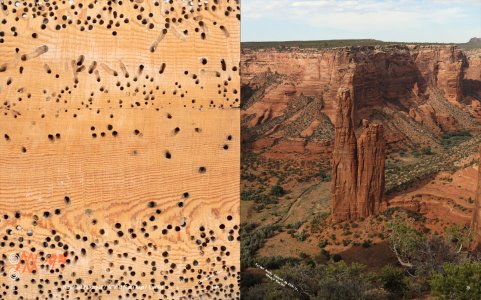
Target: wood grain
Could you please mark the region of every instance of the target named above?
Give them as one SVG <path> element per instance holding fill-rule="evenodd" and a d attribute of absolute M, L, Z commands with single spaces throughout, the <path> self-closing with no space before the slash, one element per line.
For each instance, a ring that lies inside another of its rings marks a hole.
<path fill-rule="evenodd" d="M 239 105 L 239 1 L 153 1 L 126 1 L 4 1 L 0 10 L 0 245 L 0 299 L 239 299 L 239 174 L 240 170 Z M 35 260 L 36 270 L 28 263 Z"/>

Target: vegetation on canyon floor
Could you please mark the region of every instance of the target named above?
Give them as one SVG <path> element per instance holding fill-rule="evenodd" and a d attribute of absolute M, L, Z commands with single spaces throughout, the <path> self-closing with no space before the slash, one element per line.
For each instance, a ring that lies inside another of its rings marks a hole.
<path fill-rule="evenodd" d="M 440 219 L 428 220 L 423 214 L 400 208 L 389 208 L 369 218 L 332 225 L 328 223 L 330 199 L 324 198 L 325 203 L 319 205 L 317 210 L 308 211 L 299 221 L 289 222 L 291 210 L 302 194 L 296 190 L 300 185 L 307 186 L 308 194 L 313 185 L 330 189 L 329 163 L 306 160 L 298 163 L 288 160 L 269 159 L 254 153 L 245 153 L 242 157 L 242 211 L 251 206 L 255 215 L 241 225 L 241 257 L 243 298 L 252 299 L 411 299 L 428 294 L 441 299 L 476 299 L 480 294 L 476 287 L 461 286 L 459 282 L 468 282 L 481 276 L 479 259 L 467 252 L 465 247 L 469 242 L 469 234 L 465 228 L 451 224 Z M 465 159 L 477 151 L 481 137 L 473 133 L 461 131 L 443 134 L 440 139 L 442 147 L 428 150 L 407 148 L 389 152 L 386 177 L 390 183 L 399 178 L 411 184 L 418 184 L 421 178 L 428 180 L 442 170 L 452 174 L 457 170 L 477 161 Z M 390 253 L 390 258 L 374 267 L 366 263 L 357 263 L 345 249 L 351 248 L 358 252 L 368 252 L 383 244 Z M 258 254 L 261 248 L 266 247 L 266 242 L 276 238 L 276 247 L 289 247 L 289 239 L 309 249 L 311 244 L 317 245 L 317 251 L 299 251 L 297 255 L 290 256 Z M 309 294 L 281 286 L 257 271 L 256 265 L 263 266 Z M 466 198 L 466 206 L 453 201 L 446 201 L 453 209 L 468 214 L 473 200 Z M 406 266 L 401 265 L 392 249 L 398 240 L 403 242 L 396 247 L 400 259 Z M 452 183 L 453 174 L 437 179 L 441 182 Z M 399 189 L 406 189 L 409 185 L 404 183 Z"/>
<path fill-rule="evenodd" d="M 446 227 L 443 233 L 431 233 L 424 227 L 425 217 L 413 212 L 400 209 L 388 209 L 377 216 L 385 225 L 384 230 L 385 240 L 399 262 L 386 264 L 376 270 L 357 262 L 349 263 L 345 262 L 341 254 L 332 255 L 323 249 L 332 241 L 321 241 L 319 254 L 312 256 L 302 252 L 298 257 L 254 257 L 255 252 L 263 245 L 265 239 L 284 230 L 280 225 L 258 227 L 254 223 L 242 224 L 242 294 L 244 299 L 411 299 L 431 294 L 440 299 L 479 299 L 481 295 L 481 288 L 479 284 L 481 277 L 481 260 L 466 250 L 470 240 L 470 231 L 466 228 L 455 226 Z M 250 267 L 261 266 L 274 274 L 289 285 L 281 284 Z M 364 243 L 360 249 L 371 247 L 371 243 Z"/>

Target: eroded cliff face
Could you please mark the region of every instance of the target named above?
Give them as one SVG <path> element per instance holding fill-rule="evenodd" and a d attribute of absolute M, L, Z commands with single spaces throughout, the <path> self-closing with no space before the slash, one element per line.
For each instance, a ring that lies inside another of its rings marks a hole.
<path fill-rule="evenodd" d="M 463 85 L 463 93 L 465 96 L 465 103 L 469 104 L 479 112 L 481 97 L 481 50 L 471 50 L 466 52 L 466 63 L 464 68 Z"/>
<path fill-rule="evenodd" d="M 334 146 L 332 162 L 332 180 L 331 217 L 333 222 L 345 221 L 369 216 L 378 211 L 384 199 L 384 166 L 386 145 L 382 125 L 376 124 L 371 124 L 366 120 L 362 120 L 362 129 L 359 139 L 356 140 L 354 122 L 354 104 L 349 88 L 340 88 L 338 95 L 338 104 L 336 120 Z"/>
<path fill-rule="evenodd" d="M 455 46 L 398 46 L 353 47 L 317 50 L 311 49 L 291 49 L 279 51 L 272 49 L 258 50 L 242 49 L 241 66 L 243 91 L 249 91 L 243 94 L 242 126 L 243 138 L 253 151 L 262 151 L 278 158 L 289 158 L 302 154 L 305 159 L 319 159 L 319 154 L 329 156 L 332 150 L 333 132 L 338 104 L 337 91 L 344 86 L 349 87 L 354 103 L 354 127 L 360 129 L 362 119 L 368 119 L 384 125 L 384 133 L 387 143 L 394 145 L 414 144 L 434 147 L 439 146 L 441 133 L 479 127 L 479 114 L 481 94 L 480 54 L 466 55 Z"/>
<path fill-rule="evenodd" d="M 349 88 L 340 88 L 338 96 L 339 105 L 337 109 L 336 120 L 334 146 L 332 162 L 333 166 L 332 171 L 332 211 L 331 215 L 334 222 L 347 220 L 357 213 L 357 196 L 356 192 L 357 188 L 358 164 L 357 147 L 357 142 L 354 130 L 353 118 L 354 114 L 354 107 Z"/>
<path fill-rule="evenodd" d="M 473 241 L 474 247 L 481 250 L 481 165 L 478 165 L 478 169 L 477 188 L 474 205 L 471 226 Z M 481 153 L 481 146 L 480 148 L 480 155 Z"/>

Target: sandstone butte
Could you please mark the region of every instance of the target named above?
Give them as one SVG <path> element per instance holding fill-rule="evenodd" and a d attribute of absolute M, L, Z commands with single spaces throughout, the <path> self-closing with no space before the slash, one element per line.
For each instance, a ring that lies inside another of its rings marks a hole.
<path fill-rule="evenodd" d="M 336 119 L 334 145 L 332 164 L 332 200 L 331 217 L 333 222 L 344 221 L 368 216 L 378 211 L 384 199 L 384 164 L 386 143 L 384 137 L 383 125 L 377 124 L 370 124 L 366 119 L 362 120 L 362 127 L 360 137 L 356 139 L 353 117 L 354 113 L 354 105 L 349 88 L 340 88 L 338 95 L 338 105 Z"/>

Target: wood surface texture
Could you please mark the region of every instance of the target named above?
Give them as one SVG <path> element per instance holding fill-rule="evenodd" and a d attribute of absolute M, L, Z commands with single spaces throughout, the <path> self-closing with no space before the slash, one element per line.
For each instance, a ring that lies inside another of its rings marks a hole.
<path fill-rule="evenodd" d="M 239 216 L 240 132 L 239 108 L 240 3 L 232 0 L 185 1 L 181 0 L 65 1 L 0 1 L 0 253 L 0 299 L 238 299 L 240 267 Z"/>

